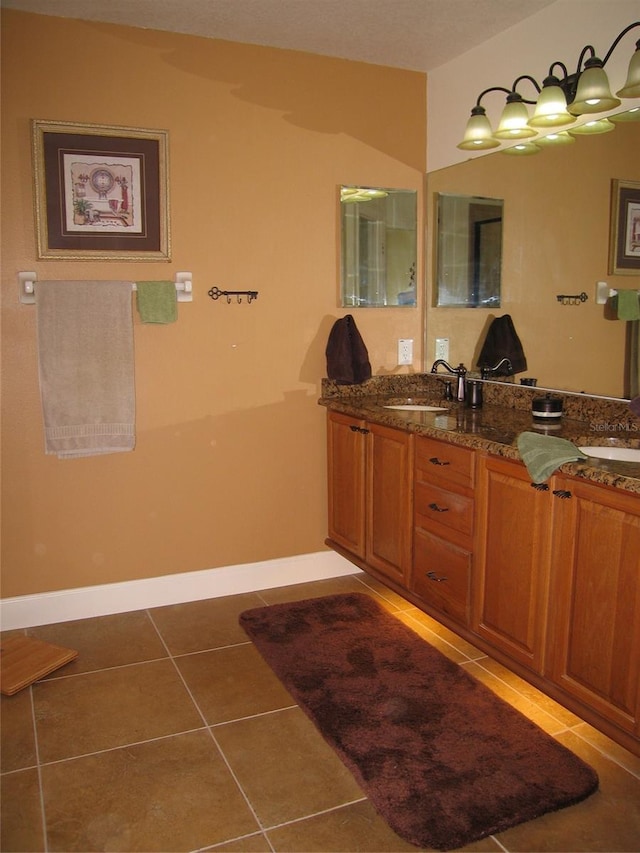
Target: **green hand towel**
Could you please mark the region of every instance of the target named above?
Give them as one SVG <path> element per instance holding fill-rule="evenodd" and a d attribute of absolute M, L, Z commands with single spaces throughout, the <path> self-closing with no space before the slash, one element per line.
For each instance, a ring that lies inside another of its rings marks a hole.
<path fill-rule="evenodd" d="M 618 297 L 618 319 L 630 321 L 640 319 L 640 300 L 637 290 L 619 290 L 617 295 Z"/>
<path fill-rule="evenodd" d="M 588 458 L 576 446 L 566 439 L 530 432 L 523 432 L 518 436 L 517 445 L 522 459 L 534 483 L 542 483 L 548 479 L 554 471 L 564 463 Z"/>
<path fill-rule="evenodd" d="M 167 324 L 177 321 L 177 301 L 175 283 L 171 281 L 141 281 L 136 283 L 137 310 L 143 323 L 150 323 Z"/>

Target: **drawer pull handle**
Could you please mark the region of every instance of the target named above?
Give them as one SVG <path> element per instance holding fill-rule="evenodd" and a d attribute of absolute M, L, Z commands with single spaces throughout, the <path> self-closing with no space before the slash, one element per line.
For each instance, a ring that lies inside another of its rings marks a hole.
<path fill-rule="evenodd" d="M 449 508 L 445 507 L 440 507 L 434 502 L 429 504 L 428 503 L 429 510 L 430 509 L 436 512 L 445 512 L 449 511 Z"/>
<path fill-rule="evenodd" d="M 568 499 L 572 497 L 572 492 L 568 490 L 558 489 L 560 490 L 553 490 L 553 494 L 561 499 Z"/>
<path fill-rule="evenodd" d="M 442 461 L 440 460 L 436 457 L 431 457 L 429 460 L 430 463 L 436 465 L 441 466 L 445 466 L 450 464 L 450 462 L 446 461 Z"/>
<path fill-rule="evenodd" d="M 350 430 L 354 432 L 358 432 L 364 434 L 368 434 L 369 430 L 365 428 L 362 428 L 354 425 L 350 425 Z"/>
<path fill-rule="evenodd" d="M 539 491 L 549 491 L 549 486 L 545 483 L 535 483 L 531 482 L 531 487 Z"/>
<path fill-rule="evenodd" d="M 426 573 L 426 575 L 429 579 L 438 582 L 442 582 L 447 580 L 448 578 L 444 576 L 438 576 L 434 571 L 430 571 Z"/>

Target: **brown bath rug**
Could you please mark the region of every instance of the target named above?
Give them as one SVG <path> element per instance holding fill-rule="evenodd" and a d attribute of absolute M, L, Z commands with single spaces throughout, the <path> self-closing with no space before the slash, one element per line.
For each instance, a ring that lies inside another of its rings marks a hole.
<path fill-rule="evenodd" d="M 240 623 L 270 666 L 356 778 L 379 813 L 399 836 L 418 846 L 449 850 L 583 800 L 597 789 L 598 778 L 594 770 L 364 594 L 343 594 L 254 609 L 241 613 Z"/>

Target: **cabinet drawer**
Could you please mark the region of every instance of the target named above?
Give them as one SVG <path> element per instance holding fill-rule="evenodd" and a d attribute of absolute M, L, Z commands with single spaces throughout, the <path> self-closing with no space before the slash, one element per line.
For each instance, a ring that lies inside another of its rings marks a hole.
<path fill-rule="evenodd" d="M 429 533 L 422 530 L 416 530 L 414 536 L 414 562 L 411 588 L 414 593 L 431 606 L 466 625 L 469 621 L 469 591 L 472 556 L 470 552 Z"/>
<path fill-rule="evenodd" d="M 416 478 L 418 482 L 425 479 L 434 479 L 468 488 L 474 488 L 474 452 L 468 449 L 425 437 L 418 437 L 416 441 Z"/>
<path fill-rule="evenodd" d="M 471 535 L 473 527 L 473 515 L 474 503 L 472 498 L 453 492 L 425 482 L 417 482 L 415 490 L 415 525 L 429 528 L 433 523 L 437 526 L 441 525 L 449 530 L 467 535 Z"/>

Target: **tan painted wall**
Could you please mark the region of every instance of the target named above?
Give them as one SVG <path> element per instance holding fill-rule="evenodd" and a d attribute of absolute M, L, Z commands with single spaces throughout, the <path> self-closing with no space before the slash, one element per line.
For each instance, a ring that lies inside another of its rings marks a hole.
<path fill-rule="evenodd" d="M 316 403 L 325 369 L 324 349 L 332 321 L 346 312 L 337 307 L 337 185 L 349 182 L 423 190 L 426 144 L 425 75 L 298 53 L 171 34 L 4 11 L 2 18 L 2 136 L 3 486 L 2 593 L 5 597 L 245 563 L 322 550 L 326 524 L 324 411 Z M 181 305 L 175 326 L 142 326 L 135 317 L 137 446 L 133 453 L 66 461 L 44 455 L 35 345 L 35 308 L 18 304 L 16 272 L 34 269 L 39 278 L 169 278 L 178 270 L 191 270 L 195 287 L 194 304 Z M 36 261 L 29 120 L 33 118 L 168 129 L 170 136 L 172 263 Z M 421 363 L 422 300 L 417 308 L 360 310 L 356 315 L 375 373 L 395 371 L 397 337 L 414 337 L 416 367 Z M 206 294 L 211 285 L 230 290 L 257 289 L 261 295 L 251 306 L 212 302 Z"/>
<path fill-rule="evenodd" d="M 480 344 L 492 317 L 510 313 L 528 360 L 527 375 L 537 377 L 541 386 L 621 397 L 624 391 L 625 322 L 604 320 L 604 306 L 596 304 L 596 281 L 607 281 L 611 288 L 640 288 L 640 275 L 609 275 L 608 269 L 611 179 L 640 180 L 640 123 L 619 124 L 614 132 L 576 140 L 571 146 L 526 157 L 510 157 L 499 153 L 429 173 L 429 221 L 435 192 L 486 196 L 505 199 L 501 308 L 493 309 L 428 308 L 427 316 L 427 340 L 425 358 L 428 367 L 435 358 L 435 338 L 450 337 L 450 360 L 475 367 Z M 435 261 L 431 236 L 428 243 L 428 300 L 434 302 Z M 585 291 L 588 301 L 578 306 L 563 306 L 556 300 L 557 294 L 578 294 Z"/>

